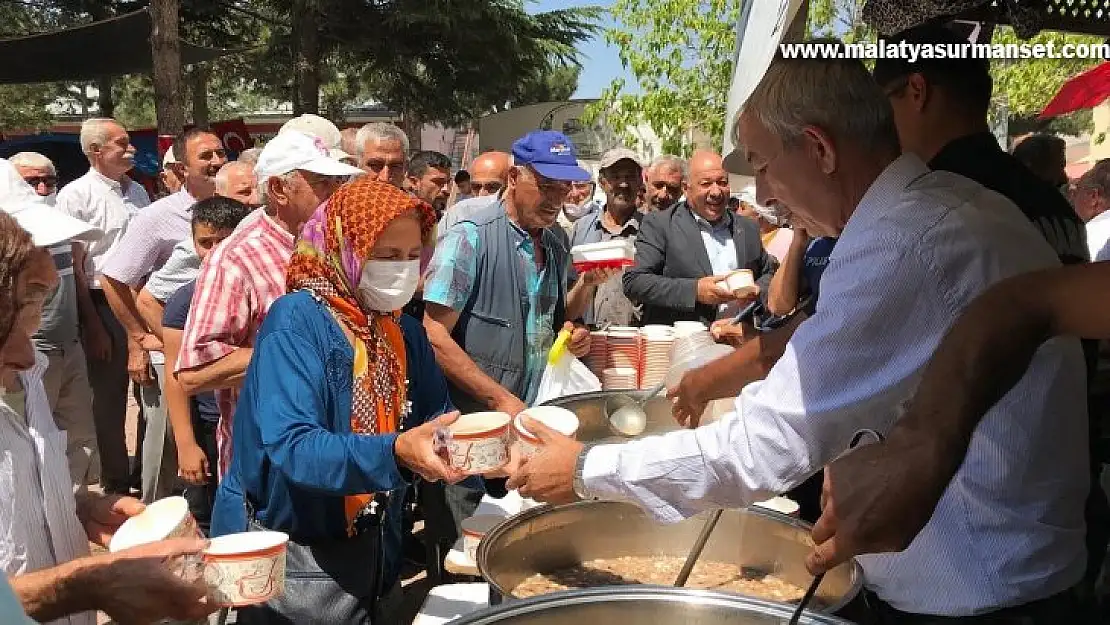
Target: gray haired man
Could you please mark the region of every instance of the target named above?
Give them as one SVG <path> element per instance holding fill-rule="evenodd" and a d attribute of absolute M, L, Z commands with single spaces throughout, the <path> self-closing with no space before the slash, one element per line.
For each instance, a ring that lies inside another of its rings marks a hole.
<path fill-rule="evenodd" d="M 647 204 L 646 209 L 650 211 L 659 210 L 665 210 L 675 205 L 684 194 L 687 176 L 686 162 L 677 156 L 669 155 L 663 155 L 654 159 L 644 171 L 644 181 L 646 190 Z"/>
<path fill-rule="evenodd" d="M 994 283 L 1017 274 L 1060 265 L 1056 255 L 1013 202 L 960 175 L 929 169 L 917 155 L 902 155 L 889 101 L 859 60 L 792 59 L 775 58 L 742 110 L 737 123 L 738 142 L 755 173 L 759 204 L 787 207 L 791 220 L 819 236 L 839 236 L 834 258 L 822 278 L 821 303 L 813 317 L 798 325 L 783 356 L 764 378 L 740 388 L 733 412 L 712 424 L 616 445 L 585 446 L 538 425 L 546 451 L 528 461 L 508 484 L 526 497 L 551 502 L 614 496 L 639 503 L 658 521 L 678 521 L 707 508 L 740 507 L 794 487 L 845 451 L 860 430 L 887 432 L 900 419 L 922 371 L 945 332 L 972 300 Z M 920 534 L 905 551 L 859 557 L 870 615 L 854 620 L 871 623 L 1025 623 L 1033 625 L 1079 622 L 1073 588 L 1085 573 L 1084 509 L 1088 486 L 1085 366 L 1078 340 L 1066 339 L 1045 343 L 1014 390 L 996 404 L 970 436 L 969 453 Z M 686 374 L 725 383 L 743 375 L 727 358 Z M 692 426 L 698 415 L 685 414 Z"/>
<path fill-rule="evenodd" d="M 403 188 L 406 171 L 407 156 L 409 149 L 409 142 L 405 133 L 393 123 L 373 122 L 363 126 L 356 135 L 357 159 L 357 166 L 379 181 L 390 183 L 399 188 Z"/>

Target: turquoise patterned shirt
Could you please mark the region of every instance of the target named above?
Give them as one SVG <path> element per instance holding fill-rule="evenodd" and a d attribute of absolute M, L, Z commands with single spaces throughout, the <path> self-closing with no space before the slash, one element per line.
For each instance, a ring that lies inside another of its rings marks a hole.
<path fill-rule="evenodd" d="M 518 269 L 525 278 L 527 293 L 525 374 L 527 393 L 521 400 L 530 405 L 535 399 L 546 364 L 546 359 L 558 330 L 553 326 L 561 289 L 566 287 L 560 283 L 552 266 L 552 262 L 566 262 L 566 257 L 546 258 L 543 270 L 536 267 L 536 241 L 525 233 L 518 247 Z M 476 225 L 471 222 L 460 222 L 451 227 L 439 242 L 425 277 L 424 300 L 450 308 L 460 313 L 466 312 L 467 303 L 477 280 L 478 233 Z"/>

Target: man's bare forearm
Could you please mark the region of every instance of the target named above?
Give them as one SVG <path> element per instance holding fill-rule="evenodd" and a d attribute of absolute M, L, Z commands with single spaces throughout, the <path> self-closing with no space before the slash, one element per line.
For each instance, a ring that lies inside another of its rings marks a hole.
<path fill-rule="evenodd" d="M 805 319 L 805 315 L 798 315 L 782 327 L 760 334 L 745 343 L 733 353 L 711 362 L 696 370 L 699 379 L 704 380 L 698 399 L 705 401 L 736 397 L 747 384 L 764 378 L 785 351 L 786 346 L 798 325 Z"/>
<path fill-rule="evenodd" d="M 797 306 L 800 294 L 805 251 L 808 244 L 808 237 L 800 237 L 796 233 L 788 252 L 770 282 L 767 300 L 767 306 L 771 313 L 778 316 L 789 314 Z"/>
<path fill-rule="evenodd" d="M 12 577 L 8 581 L 27 615 L 38 622 L 49 622 L 71 615 L 95 609 L 96 571 L 106 556 L 94 556 L 77 559 L 54 567 Z"/>
<path fill-rule="evenodd" d="M 507 390 L 483 372 L 454 340 L 446 328 L 439 322 L 426 315 L 425 326 L 429 340 L 435 353 L 437 362 L 447 378 L 458 387 L 470 396 L 490 407 L 501 401 L 509 394 Z"/>
<path fill-rule="evenodd" d="M 136 305 L 134 295 L 130 286 L 124 283 L 107 276 L 102 276 L 101 285 L 106 299 L 114 314 L 124 328 L 129 339 L 137 342 L 145 335 L 149 333 L 149 329 L 143 320 Z"/>
<path fill-rule="evenodd" d="M 565 313 L 566 320 L 576 320 L 580 319 L 584 316 L 586 311 L 593 301 L 597 289 L 597 285 L 587 285 L 584 280 L 580 277 L 572 288 L 568 291 L 566 300 Z"/>
<path fill-rule="evenodd" d="M 175 441 L 179 449 L 185 446 L 181 443 L 197 444 L 193 428 L 188 394 L 176 375 L 169 375 L 163 382 L 162 391 Z M 164 351 L 167 363 L 176 363 L 179 355 L 183 331 L 175 329 L 165 329 L 163 337 L 165 350 Z"/>
<path fill-rule="evenodd" d="M 146 289 L 142 289 L 135 300 L 137 310 L 147 328 L 156 336 L 161 340 L 163 336 L 162 320 L 164 312 L 164 303 L 160 302 Z"/>
<path fill-rule="evenodd" d="M 242 385 L 253 352 L 252 348 L 238 348 L 226 356 L 210 363 L 195 368 L 182 370 L 177 373 L 177 378 L 188 395 L 194 395 L 201 392 L 229 388 L 236 388 Z"/>
<path fill-rule="evenodd" d="M 1056 335 L 1069 334 L 1091 338 L 1110 335 L 1110 307 L 1087 299 L 1093 292 L 1076 292 L 1075 288 L 1084 288 L 1084 275 L 1095 266 L 1076 266 L 1048 272 L 1036 272 L 1003 281 L 974 300 L 945 335 L 923 372 L 921 380 L 906 413 L 891 433 L 932 430 L 932 436 L 948 438 L 945 447 L 952 451 L 954 461 L 962 458 L 975 428 L 988 410 L 1019 382 L 1041 344 Z M 1110 289 L 1110 270 L 1100 268 L 1105 279 L 1100 289 Z M 1104 304 L 1110 304 L 1110 298 L 1100 294 Z"/>
<path fill-rule="evenodd" d="M 91 328 L 94 324 L 103 325 L 91 296 L 90 285 L 85 269 L 85 254 L 84 245 L 77 243 L 72 243 L 72 256 L 75 288 L 77 297 L 78 313 L 82 328 Z"/>

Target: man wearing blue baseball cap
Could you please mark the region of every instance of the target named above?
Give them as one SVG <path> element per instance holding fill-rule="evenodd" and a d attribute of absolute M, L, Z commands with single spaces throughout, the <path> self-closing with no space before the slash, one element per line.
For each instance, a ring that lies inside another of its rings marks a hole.
<path fill-rule="evenodd" d="M 610 276 L 606 271 L 584 273 L 569 294 L 567 290 L 569 255 L 565 237 L 556 232 L 556 224 L 572 182 L 590 180 L 590 173 L 578 166 L 573 144 L 562 133 L 536 130 L 514 142 L 506 186 L 497 201 L 454 224 L 444 233 L 430 264 L 424 284 L 425 324 L 439 364 L 447 376 L 452 403 L 463 413 L 493 409 L 515 415 L 534 402 L 552 343 L 561 328 L 573 330 L 569 351 L 580 356 L 589 350 L 589 334 L 584 326 L 575 326 L 568 321 L 580 317 L 589 301 L 589 289 Z M 483 491 L 448 487 L 447 502 L 456 523 L 472 514 Z"/>

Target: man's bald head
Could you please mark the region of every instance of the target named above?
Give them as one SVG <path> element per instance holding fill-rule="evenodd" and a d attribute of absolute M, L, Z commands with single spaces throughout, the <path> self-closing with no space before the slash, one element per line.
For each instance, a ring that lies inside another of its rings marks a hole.
<path fill-rule="evenodd" d="M 686 196 L 694 212 L 711 223 L 715 223 L 725 215 L 731 193 L 728 174 L 724 167 L 722 155 L 710 151 L 698 150 L 689 159 L 689 181 Z"/>
<path fill-rule="evenodd" d="M 253 165 L 235 160 L 224 165 L 216 175 L 214 181 L 216 194 L 225 197 L 237 200 L 250 206 L 255 206 L 259 205 L 256 181 Z"/>
<path fill-rule="evenodd" d="M 689 177 L 693 178 L 707 171 L 711 171 L 724 170 L 723 162 L 723 158 L 720 154 L 707 150 L 698 150 L 693 153 L 688 162 Z"/>
<path fill-rule="evenodd" d="M 484 153 L 475 158 L 467 169 L 470 176 L 472 193 L 477 196 L 493 195 L 499 192 L 506 184 L 511 163 L 511 158 L 508 153 L 496 151 Z"/>

